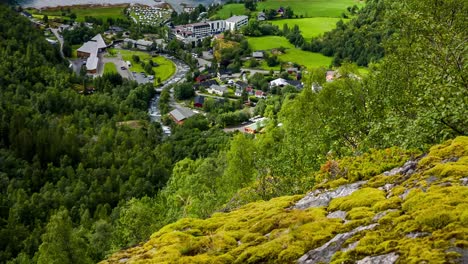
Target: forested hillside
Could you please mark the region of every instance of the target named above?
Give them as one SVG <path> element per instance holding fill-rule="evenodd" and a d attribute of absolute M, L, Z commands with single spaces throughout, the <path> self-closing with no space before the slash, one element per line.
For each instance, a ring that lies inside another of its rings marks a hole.
<path fill-rule="evenodd" d="M 386 36 L 382 45 L 384 57 L 370 68 L 368 76 L 358 78 L 356 65 L 342 62 L 332 82 L 325 82 L 326 69 L 312 69 L 301 78 L 305 85 L 302 92 L 283 90 L 281 95 L 260 100 L 255 111 L 270 119 L 261 134 L 254 135 L 226 133 L 201 115 L 189 119 L 181 126 L 172 126 L 172 136 L 163 139 L 160 125 L 149 121 L 147 105 L 154 92 L 153 87 L 136 84 L 111 73 L 94 79 L 72 74 L 58 52 L 29 21 L 6 6 L 0 6 L 0 263 L 96 263 L 117 250 L 148 240 L 153 231 L 182 218 L 207 218 L 215 212 L 229 212 L 245 204 L 286 195 L 303 195 L 327 179 L 335 182 L 321 187 L 329 189 L 360 180 L 379 181 L 367 187 L 375 189 L 388 182 L 379 174 L 400 165 L 435 144 L 468 134 L 468 77 L 466 69 L 467 3 L 462 0 L 439 1 L 404 0 L 387 4 L 384 13 L 370 8 L 360 12 L 374 13 L 379 26 L 373 29 L 380 36 Z M 457 196 L 456 204 L 444 201 L 439 205 L 448 211 L 461 204 L 449 214 L 450 222 L 422 218 L 421 214 L 432 201 L 428 195 L 424 205 L 397 200 L 386 205 L 382 191 L 369 190 L 381 207 L 341 200 L 333 205 L 334 210 L 349 211 L 351 224 L 325 219 L 325 209 L 314 209 L 311 215 L 299 215 L 309 219 L 321 219 L 319 229 L 327 232 L 320 241 L 325 242 L 339 231 L 350 231 L 354 223 L 369 224 L 372 216 L 383 208 L 403 210 L 401 215 L 391 214 L 404 222 L 410 214 L 417 223 L 428 227 L 414 230 L 432 233 L 437 239 L 446 231 L 458 241 L 464 230 L 458 227 L 466 222 L 466 216 L 457 212 L 465 207 L 464 196 Z M 260 231 L 261 235 L 238 233 L 236 239 L 220 237 L 222 243 L 212 247 L 213 236 L 189 245 L 178 245 L 177 240 L 190 237 L 186 233 L 171 238 L 172 229 L 182 228 L 192 236 L 205 235 L 205 226 L 195 227 L 184 223 L 206 223 L 201 220 L 184 220 L 157 233 L 156 253 L 163 245 L 177 245 L 164 250 L 170 257 L 189 256 L 214 250 L 217 257 L 241 243 L 262 243 L 267 240 L 265 230 L 244 218 L 241 224 L 234 211 L 232 219 L 218 218 L 212 227 L 232 224 L 246 232 Z M 447 148 L 452 142 L 421 164 L 421 169 L 406 185 L 426 191 L 424 183 L 431 173 L 455 186 L 448 195 L 467 192 L 459 181 L 466 173 L 466 138 L 462 137 L 453 142 L 463 144 L 464 152 L 446 156 L 455 148 Z M 311 244 L 297 242 L 290 251 L 270 254 L 269 247 L 258 247 L 245 252 L 235 251 L 230 255 L 244 261 L 270 260 L 254 257 L 263 254 L 288 261 L 318 245 L 318 240 Z M 367 238 L 366 246 L 334 257 L 338 260 L 355 259 L 370 254 L 390 253 L 397 247 L 405 247 L 407 241 L 379 240 L 374 236 Z M 281 215 L 299 196 L 245 206 Z M 283 233 L 293 222 L 284 221 L 275 235 L 291 241 L 302 241 L 301 232 Z M 360 45 L 341 44 L 354 52 L 361 55 Z M 343 159 L 353 165 L 347 170 L 336 165 Z M 407 181 L 397 176 L 387 183 L 403 184 Z M 313 238 L 316 230 L 314 225 L 303 235 Z M 447 189 L 431 189 L 438 198 Z M 442 244 L 433 243 L 433 247 L 446 249 L 445 237 Z M 153 239 L 142 250 L 153 250 Z M 425 251 L 427 237 L 418 240 Z M 352 37 L 363 33 L 344 30 Z M 462 241 L 456 247 L 465 248 L 467 243 Z M 271 230 L 277 223 L 267 220 Z M 379 242 L 380 248 L 373 248 L 374 240 Z M 364 61 L 373 61 L 368 52 Z M 276 240 L 274 250 L 283 240 Z M 436 184 L 447 184 L 438 178 Z M 393 230 L 388 222 L 383 227 Z M 414 228 L 398 226 L 406 231 Z M 124 258 L 131 258 L 131 249 Z"/>
<path fill-rule="evenodd" d="M 284 210 L 300 197 L 281 198 L 267 203 L 250 204 L 236 211 L 241 205 L 285 195 L 303 194 L 313 189 L 327 177 L 316 171 L 321 170 L 328 171 L 336 182 L 321 187 L 332 190 L 343 184 L 369 179 L 375 183 L 356 195 L 365 205 L 353 200 L 354 196 L 336 202 L 330 212 L 339 209 L 351 213 L 345 221 L 353 220 L 363 224 L 375 224 L 371 218 L 382 210 L 402 208 L 423 225 L 428 225 L 438 240 L 441 230 L 448 222 L 439 225 L 436 219 L 425 219 L 430 199 L 415 207 L 408 202 L 406 206 L 396 197 L 389 202 L 380 190 L 373 189 L 394 183 L 399 195 L 430 174 L 424 168 L 405 185 L 403 181 L 387 182 L 381 173 L 405 162 L 409 157 L 404 155 L 408 150 L 425 151 L 432 145 L 468 133 L 467 83 L 465 42 L 467 37 L 465 15 L 468 11 L 465 1 L 407 1 L 393 3 L 384 16 L 383 30 L 397 32 L 384 40 L 385 57 L 372 67 L 368 77 L 358 78 L 356 66 L 344 63 L 333 82 L 325 82 L 325 69 L 314 69 L 304 77 L 305 88 L 300 94 L 288 93 L 279 98 L 269 98 L 259 102 L 259 112 L 270 119 L 264 133 L 251 137 L 240 134 L 232 138 L 229 150 L 214 159 L 186 159 L 176 164 L 163 196 L 177 211 L 179 217 L 203 218 L 215 211 L 231 212 L 226 215 L 214 214 L 212 219 L 204 220 L 184 219 L 155 233 L 148 243 L 113 256 L 109 262 L 143 262 L 147 259 L 164 262 L 176 259 L 191 262 L 275 262 L 279 263 L 292 262 L 306 252 L 322 245 L 339 232 L 346 232 L 359 226 L 327 219 L 323 208 L 305 215 Z M 438 254 L 445 249 L 445 237 L 427 249 L 425 244 L 431 237 L 418 240 L 418 252 L 425 252 L 422 259 L 415 256 L 408 245 L 412 242 L 392 233 L 379 240 L 379 235 L 395 228 L 384 223 L 381 229 L 367 238 L 363 246 L 334 257 L 335 261 L 358 260 L 366 256 L 391 253 L 398 246 L 404 251 L 403 263 L 437 258 L 460 263 L 455 254 Z M 444 169 L 440 163 L 432 172 L 438 178 L 453 174 L 449 184 L 460 185 L 459 178 L 467 174 L 464 154 L 454 154 L 462 165 Z M 455 199 L 460 204 L 456 216 L 449 216 L 457 223 L 451 226 L 457 240 L 467 232 L 462 229 L 465 217 L 459 214 L 466 204 L 462 196 Z M 337 167 L 336 159 L 347 156 L 354 157 L 347 168 Z M 391 215 L 406 223 L 409 218 L 399 212 Z M 405 231 L 426 231 L 425 227 L 413 227 Z M 157 205 L 161 204 L 159 196 L 151 201 Z M 310 90 L 311 85 L 322 89 L 318 92 Z M 449 192 L 466 191 L 466 186 Z M 439 190 L 434 186 L 434 195 L 440 196 Z M 398 146 L 406 151 L 401 152 L 391 146 Z M 441 201 L 442 208 L 451 201 Z M 381 218 L 385 221 L 394 221 L 390 218 Z M 463 248 L 463 241 L 456 245 Z"/>
<path fill-rule="evenodd" d="M 303 48 L 315 52 L 319 52 L 325 55 L 334 57 L 333 62 L 334 65 L 340 65 L 344 62 L 354 62 L 361 66 L 366 66 L 372 62 L 376 62 L 384 56 L 384 50 L 383 43 L 396 29 L 386 21 L 386 14 L 392 4 L 391 2 L 382 0 L 369 0 L 363 8 L 359 10 L 357 16 L 348 23 L 344 23 L 343 21 L 339 21 L 335 29 L 319 37 L 313 38 L 310 43 L 305 43 Z"/>
<path fill-rule="evenodd" d="M 220 130 L 209 130 L 207 126 L 189 124 L 174 131 L 174 139 L 163 143 L 160 124 L 149 122 L 147 111 L 148 102 L 155 92 L 151 86 L 140 86 L 114 75 L 105 75 L 101 78 L 91 79 L 84 76 L 77 76 L 67 69 L 68 63 L 61 59 L 57 48 L 47 43 L 41 32 L 26 19 L 4 5 L 0 5 L 0 231 L 0 263 L 11 261 L 15 263 L 93 263 L 103 258 L 108 251 L 135 243 L 146 237 L 142 232 L 135 232 L 133 219 L 128 217 L 138 207 L 131 199 L 155 195 L 165 184 L 171 174 L 173 164 L 180 159 L 206 157 L 226 146 L 228 137 Z"/>

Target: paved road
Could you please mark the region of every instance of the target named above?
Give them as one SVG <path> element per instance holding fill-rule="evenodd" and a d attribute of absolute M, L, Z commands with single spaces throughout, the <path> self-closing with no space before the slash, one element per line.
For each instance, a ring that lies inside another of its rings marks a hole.
<path fill-rule="evenodd" d="M 58 40 L 60 44 L 60 53 L 62 57 L 62 58 L 66 59 L 63 53 L 63 45 L 64 41 L 63 37 L 59 34 L 58 29 L 50 28 L 49 28 L 51 31 L 55 36 Z"/>
<path fill-rule="evenodd" d="M 58 29 L 54 28 L 49 28 L 54 35 L 55 35 L 58 40 L 60 44 L 60 53 L 62 57 L 63 58 L 69 61 L 69 62 L 72 66 L 72 70 L 78 75 L 80 74 L 81 68 L 83 64 L 83 59 L 76 59 L 72 60 L 65 57 L 63 53 L 63 49 L 64 41 L 63 37 L 61 36 Z M 86 63 L 86 60 L 84 60 L 84 63 Z"/>

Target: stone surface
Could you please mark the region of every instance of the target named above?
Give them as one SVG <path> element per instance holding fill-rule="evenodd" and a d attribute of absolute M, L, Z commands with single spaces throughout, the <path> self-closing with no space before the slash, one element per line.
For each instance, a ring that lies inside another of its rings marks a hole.
<path fill-rule="evenodd" d="M 453 247 L 449 249 L 445 252 L 455 252 L 459 254 L 460 256 L 458 258 L 456 263 L 461 263 L 465 264 L 468 263 L 468 249 L 464 249 L 459 247 Z"/>
<path fill-rule="evenodd" d="M 303 198 L 296 203 L 293 207 L 295 209 L 300 209 L 304 210 L 313 207 L 317 207 L 328 206 L 331 200 L 335 198 L 347 196 L 358 190 L 361 186 L 368 181 L 360 181 L 355 183 L 343 185 L 339 187 L 332 191 L 325 191 L 317 190 L 308 194 Z"/>
<path fill-rule="evenodd" d="M 335 211 L 328 214 L 327 217 L 328 218 L 338 218 L 344 220 L 346 219 L 347 212 L 346 211 L 342 211 L 338 210 L 340 211 Z"/>
<path fill-rule="evenodd" d="M 384 191 L 388 193 L 395 185 L 393 184 L 387 183 L 389 184 L 385 184 L 384 186 L 377 188 L 380 190 Z"/>
<path fill-rule="evenodd" d="M 310 264 L 323 262 L 324 263 L 329 263 L 332 257 L 336 252 L 340 250 L 342 246 L 346 241 L 357 233 L 365 230 L 369 230 L 374 228 L 379 224 L 370 224 L 372 225 L 362 226 L 356 228 L 349 232 L 336 235 L 336 236 L 320 247 L 315 249 L 311 250 L 302 256 L 297 262 L 299 264 Z"/>
<path fill-rule="evenodd" d="M 460 181 L 463 186 L 467 186 L 468 184 L 468 178 L 466 177 L 461 179 L 460 180 Z"/>
<path fill-rule="evenodd" d="M 406 189 L 403 194 L 399 195 L 399 197 L 403 200 L 405 200 L 408 195 L 412 189 L 412 188 L 410 189 Z"/>
<path fill-rule="evenodd" d="M 392 264 L 396 262 L 399 256 L 399 255 L 393 252 L 388 254 L 370 257 L 366 257 L 363 259 L 356 262 L 356 264 Z"/>
<path fill-rule="evenodd" d="M 388 210 L 381 212 L 377 213 L 373 218 L 372 220 L 375 222 L 376 222 L 386 215 L 390 212 L 398 211 L 395 209 L 388 209 Z"/>
<path fill-rule="evenodd" d="M 345 248 L 344 248 L 340 251 L 345 252 L 352 250 L 356 248 L 359 242 L 360 241 L 356 241 L 356 242 L 350 244 Z"/>
<path fill-rule="evenodd" d="M 416 238 L 425 237 L 431 235 L 431 233 L 425 232 L 411 232 L 407 234 L 406 233 L 406 237 L 411 238 Z"/>
<path fill-rule="evenodd" d="M 418 161 L 419 160 L 411 160 L 407 162 L 403 165 L 403 166 L 395 168 L 389 171 L 384 172 L 383 175 L 387 176 L 391 176 L 399 174 L 406 175 L 410 175 L 415 172 L 414 171 L 416 168 Z"/>

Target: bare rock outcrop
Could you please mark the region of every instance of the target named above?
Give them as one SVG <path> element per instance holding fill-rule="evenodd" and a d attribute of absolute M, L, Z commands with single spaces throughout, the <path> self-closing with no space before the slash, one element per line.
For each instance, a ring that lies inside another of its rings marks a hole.
<path fill-rule="evenodd" d="M 368 181 L 361 181 L 350 184 L 343 185 L 339 187 L 332 191 L 317 190 L 308 194 L 303 198 L 296 203 L 293 207 L 295 209 L 299 209 L 304 210 L 313 207 L 317 207 L 328 206 L 331 200 L 336 198 L 341 197 L 347 196 L 358 190 L 358 189 Z"/>
<path fill-rule="evenodd" d="M 324 263 L 328 263 L 331 259 L 334 254 L 341 249 L 343 244 L 350 238 L 356 234 L 365 230 L 370 230 L 376 227 L 379 224 L 370 224 L 372 225 L 362 226 L 358 227 L 348 232 L 336 235 L 336 236 L 320 247 L 315 249 L 311 250 L 302 256 L 297 262 L 299 264 L 310 264 L 323 262 Z"/>

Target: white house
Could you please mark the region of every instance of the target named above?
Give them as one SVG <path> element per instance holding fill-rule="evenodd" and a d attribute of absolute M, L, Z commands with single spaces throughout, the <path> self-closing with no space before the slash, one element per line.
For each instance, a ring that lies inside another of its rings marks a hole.
<path fill-rule="evenodd" d="M 288 81 L 282 78 L 277 78 L 279 79 L 276 79 L 270 82 L 270 87 L 281 87 L 285 86 L 289 84 Z"/>
<path fill-rule="evenodd" d="M 224 96 L 222 95 L 227 92 L 227 88 L 225 87 L 214 84 L 210 86 L 207 90 L 208 92 L 212 94 L 216 94 L 220 96 Z"/>
<path fill-rule="evenodd" d="M 239 29 L 243 26 L 247 25 L 248 21 L 248 17 L 244 15 L 239 15 L 241 16 L 233 16 L 227 19 L 226 22 L 226 30 L 234 31 Z"/>

